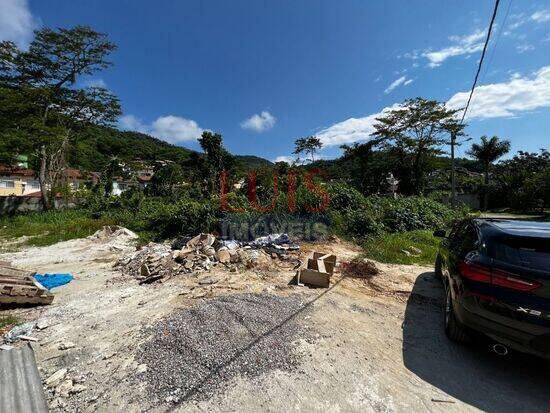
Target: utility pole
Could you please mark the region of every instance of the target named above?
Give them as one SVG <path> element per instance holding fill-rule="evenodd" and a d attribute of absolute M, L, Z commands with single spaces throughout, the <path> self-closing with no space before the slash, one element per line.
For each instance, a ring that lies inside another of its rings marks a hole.
<path fill-rule="evenodd" d="M 455 150 L 454 152 L 456 141 L 456 131 L 452 130 L 454 131 L 451 131 L 451 206 L 454 207 L 456 206 L 456 190 L 455 169 Z"/>

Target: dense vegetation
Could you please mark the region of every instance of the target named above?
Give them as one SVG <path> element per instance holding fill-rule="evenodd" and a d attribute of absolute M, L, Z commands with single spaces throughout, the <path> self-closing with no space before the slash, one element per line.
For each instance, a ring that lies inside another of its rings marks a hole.
<path fill-rule="evenodd" d="M 306 165 L 273 164 L 255 156 L 234 156 L 224 147 L 222 134 L 205 131 L 198 140 L 202 152 L 191 151 L 136 132 L 122 132 L 112 127 L 121 111 L 118 99 L 110 91 L 100 88 L 78 88 L 77 79 L 109 66 L 108 56 L 115 47 L 106 36 L 87 27 L 79 26 L 71 29 L 39 29 L 28 50 L 20 50 L 11 42 L 0 43 L 0 162 L 11 162 L 20 154 L 31 154 L 31 165 L 39 171 L 45 212 L 0 218 L 0 238 L 15 238 L 27 234 L 29 244 L 42 245 L 91 234 L 105 224 L 120 224 L 138 232 L 144 242 L 201 232 L 214 232 L 233 238 L 248 239 L 274 232 L 286 232 L 297 239 L 314 239 L 333 233 L 362 243 L 370 255 L 381 260 L 407 263 L 432 261 L 436 243 L 429 232 L 464 216 L 467 209 L 449 207 L 437 201 L 450 191 L 450 159 L 446 156 L 451 136 L 453 142 L 462 137 L 465 125 L 458 122 L 457 113 L 439 102 L 420 98 L 404 100 L 400 106 L 378 118 L 370 141 L 343 146 L 343 156 L 335 160 L 315 160 L 323 144 L 319 138 L 312 136 L 297 139 L 294 153 L 312 161 Z M 509 143 L 498 138 L 484 138 L 469 151 L 474 160 L 455 159 L 455 166 L 467 172 L 457 176 L 458 191 L 477 192 L 485 205 L 528 210 L 548 206 L 550 202 L 550 155 L 545 150 L 538 154 L 521 153 L 508 161 L 495 162 L 509 150 Z M 146 189 L 137 185 L 118 197 L 112 195 L 113 177 L 124 176 L 131 180 L 139 161 L 148 161 L 155 165 L 155 174 Z M 64 188 L 61 171 L 68 166 L 101 172 L 101 182 L 73 193 Z M 52 199 L 57 193 L 72 198 L 80 207 L 70 211 L 53 211 Z M 411 257 L 401 252 L 412 244 L 423 251 Z"/>

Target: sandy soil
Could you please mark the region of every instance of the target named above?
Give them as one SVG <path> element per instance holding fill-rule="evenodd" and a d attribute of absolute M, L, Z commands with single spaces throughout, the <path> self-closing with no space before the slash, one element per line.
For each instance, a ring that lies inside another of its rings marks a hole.
<path fill-rule="evenodd" d="M 45 386 L 52 411 L 114 412 L 167 411 L 234 411 L 245 412 L 268 411 L 355 411 L 359 412 L 400 411 L 550 411 L 548 364 L 523 355 L 513 355 L 505 359 L 492 354 L 483 346 L 458 346 L 447 341 L 442 330 L 442 288 L 428 267 L 378 264 L 382 273 L 371 280 L 343 279 L 338 272 L 330 289 L 315 289 L 287 285 L 294 274 L 291 263 L 267 260 L 254 269 L 235 273 L 218 270 L 211 271 L 218 281 L 211 285 L 199 286 L 198 282 L 205 274 L 180 276 L 161 283 L 140 286 L 133 278 L 122 276 L 112 265 L 121 254 L 135 249 L 130 240 L 83 240 L 70 241 L 43 248 L 26 248 L 19 252 L 0 255 L 0 260 L 7 260 L 20 267 L 46 272 L 72 272 L 76 277 L 72 283 L 54 290 L 56 297 L 51 306 L 8 310 L 27 320 L 39 321 L 49 327 L 32 333 L 41 341 L 33 345 L 42 376 L 45 381 L 61 369 L 60 378 Z M 133 357 L 144 339 L 143 328 L 177 310 L 214 296 L 237 292 L 269 292 L 275 294 L 299 294 L 310 309 L 301 321 L 316 335 L 314 340 L 297 340 L 296 351 L 302 361 L 296 372 L 275 371 L 257 379 L 237 378 L 227 390 L 205 401 L 153 406 L 143 402 L 142 394 L 147 391 L 146 383 L 135 384 L 138 372 L 146 367 L 137 363 Z M 301 255 L 305 256 L 313 250 L 335 253 L 340 260 L 350 260 L 360 252 L 356 246 L 340 242 L 303 246 Z"/>

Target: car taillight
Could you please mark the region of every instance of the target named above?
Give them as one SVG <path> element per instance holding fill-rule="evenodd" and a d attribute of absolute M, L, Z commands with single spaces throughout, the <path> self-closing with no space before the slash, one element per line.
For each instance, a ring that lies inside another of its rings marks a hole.
<path fill-rule="evenodd" d="M 486 283 L 491 283 L 491 269 L 480 265 L 464 261 L 461 261 L 459 264 L 460 273 L 466 278 L 471 280 Z"/>
<path fill-rule="evenodd" d="M 540 283 L 528 280 L 522 279 L 517 278 L 510 274 L 506 272 L 498 270 L 493 270 L 492 279 L 492 284 L 504 287 L 522 291 L 530 291 L 541 287 Z"/>
<path fill-rule="evenodd" d="M 463 277 L 475 281 L 494 285 L 520 291 L 530 291 L 541 287 L 541 284 L 537 282 L 518 278 L 512 274 L 501 270 L 492 269 L 488 267 L 465 261 L 461 261 L 459 264 L 459 270 Z"/>

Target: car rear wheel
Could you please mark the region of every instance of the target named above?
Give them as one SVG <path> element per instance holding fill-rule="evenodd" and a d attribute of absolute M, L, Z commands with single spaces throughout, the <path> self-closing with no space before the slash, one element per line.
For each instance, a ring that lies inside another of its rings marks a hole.
<path fill-rule="evenodd" d="M 453 341 L 460 343 L 465 343 L 468 339 L 467 330 L 456 318 L 454 311 L 450 286 L 447 286 L 446 291 L 445 309 L 444 318 L 445 332 L 448 338 Z"/>

